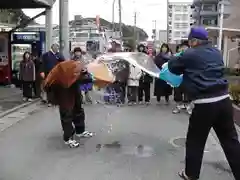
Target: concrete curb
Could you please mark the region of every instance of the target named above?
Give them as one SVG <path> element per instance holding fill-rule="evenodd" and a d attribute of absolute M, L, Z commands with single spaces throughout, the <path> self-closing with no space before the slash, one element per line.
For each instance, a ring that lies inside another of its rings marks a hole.
<path fill-rule="evenodd" d="M 16 111 L 22 108 L 26 107 L 30 105 L 38 102 L 39 100 L 40 102 L 40 99 L 36 99 L 31 102 L 27 102 L 22 104 L 10 109 L 5 111 L 1 113 L 0 114 L 0 118 L 2 118 L 7 115 Z"/>

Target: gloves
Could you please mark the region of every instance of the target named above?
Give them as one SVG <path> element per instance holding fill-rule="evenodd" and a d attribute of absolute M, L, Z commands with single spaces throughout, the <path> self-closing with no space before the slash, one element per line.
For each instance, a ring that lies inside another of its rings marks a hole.
<path fill-rule="evenodd" d="M 181 84 L 183 79 L 182 75 L 179 76 L 174 74 L 169 71 L 168 67 L 168 63 L 164 63 L 160 72 L 159 77 L 161 79 L 165 81 L 169 84 L 174 87 L 179 87 Z"/>

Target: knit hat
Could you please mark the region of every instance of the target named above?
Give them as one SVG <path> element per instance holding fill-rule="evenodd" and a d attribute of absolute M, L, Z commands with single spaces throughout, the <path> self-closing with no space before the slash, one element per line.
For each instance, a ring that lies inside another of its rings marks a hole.
<path fill-rule="evenodd" d="M 203 27 L 192 27 L 189 34 L 188 39 L 193 39 L 193 38 L 201 40 L 208 40 L 208 34 L 207 30 Z"/>
<path fill-rule="evenodd" d="M 74 53 L 77 52 L 82 52 L 81 48 L 79 47 L 75 47 L 73 51 Z"/>

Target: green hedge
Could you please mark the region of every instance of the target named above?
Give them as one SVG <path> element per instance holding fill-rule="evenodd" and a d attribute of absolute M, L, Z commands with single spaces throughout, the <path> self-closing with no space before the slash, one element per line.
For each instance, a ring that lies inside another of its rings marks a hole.
<path fill-rule="evenodd" d="M 229 88 L 229 92 L 231 96 L 234 103 L 238 105 L 240 104 L 240 84 L 230 84 Z"/>

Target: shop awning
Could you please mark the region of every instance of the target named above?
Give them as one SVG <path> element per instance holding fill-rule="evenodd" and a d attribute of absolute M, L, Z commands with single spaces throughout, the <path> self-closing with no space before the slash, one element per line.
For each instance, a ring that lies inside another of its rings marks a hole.
<path fill-rule="evenodd" d="M 54 4 L 55 0 L 0 0 L 0 9 L 16 9 L 33 8 L 46 8 L 50 7 Z"/>

